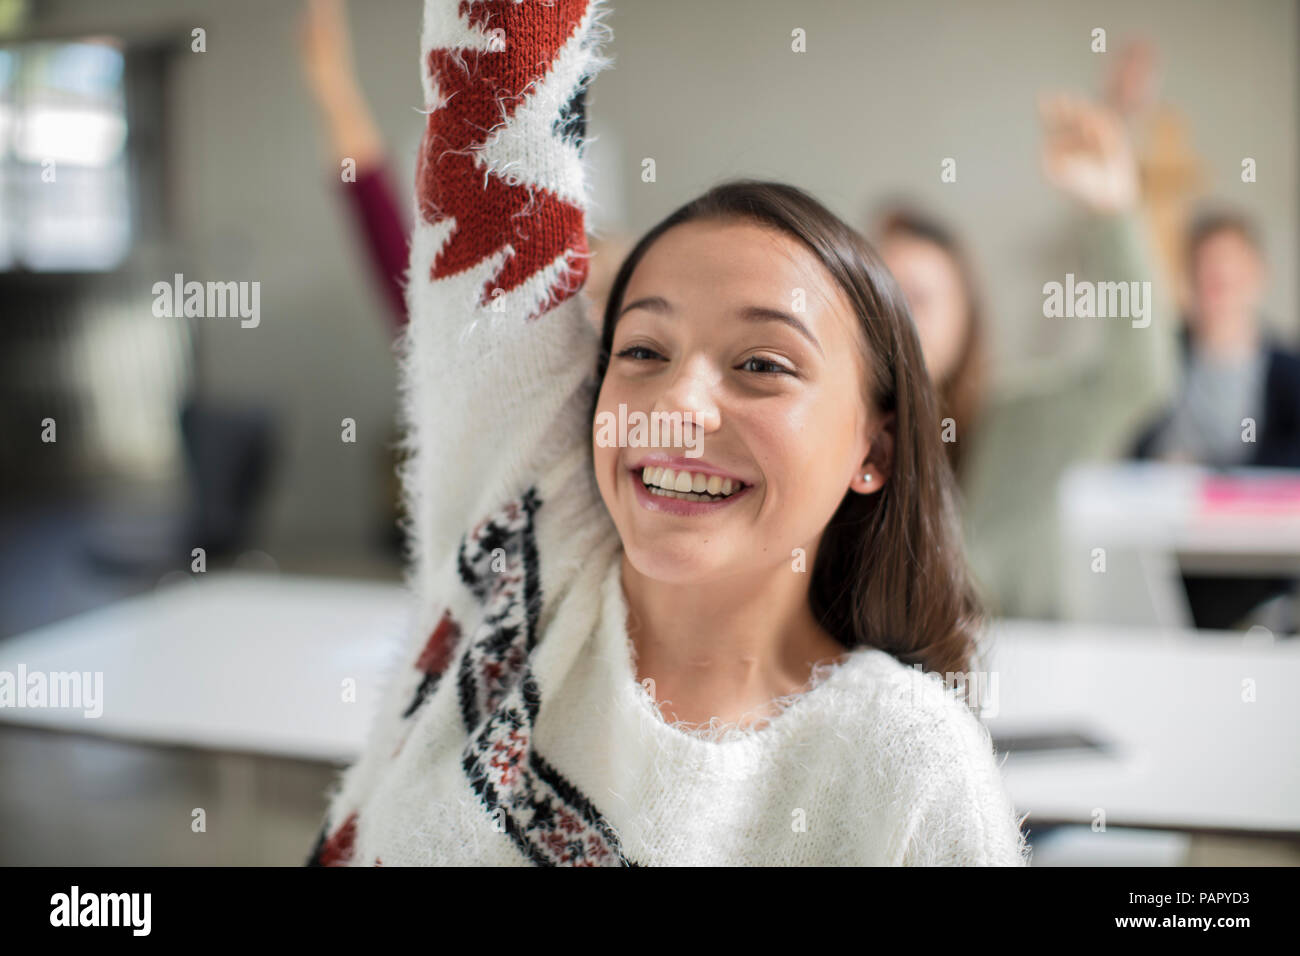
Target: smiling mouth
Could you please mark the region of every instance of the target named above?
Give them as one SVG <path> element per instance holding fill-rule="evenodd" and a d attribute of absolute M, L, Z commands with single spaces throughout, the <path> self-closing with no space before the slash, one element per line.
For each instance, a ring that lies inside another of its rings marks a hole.
<path fill-rule="evenodd" d="M 661 467 L 647 467 L 632 471 L 649 493 L 656 496 L 694 502 L 719 502 L 727 500 L 749 487 L 745 482 L 719 476 Z"/>

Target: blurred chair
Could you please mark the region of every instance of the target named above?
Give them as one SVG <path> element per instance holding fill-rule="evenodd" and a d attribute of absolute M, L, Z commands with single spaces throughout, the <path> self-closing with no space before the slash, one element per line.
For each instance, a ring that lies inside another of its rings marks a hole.
<path fill-rule="evenodd" d="M 261 408 L 225 406 L 189 399 L 180 412 L 191 498 L 183 533 L 184 554 L 199 546 L 205 550 L 208 560 L 231 556 L 248 545 L 258 507 L 272 470 L 275 431 L 271 413 Z"/>

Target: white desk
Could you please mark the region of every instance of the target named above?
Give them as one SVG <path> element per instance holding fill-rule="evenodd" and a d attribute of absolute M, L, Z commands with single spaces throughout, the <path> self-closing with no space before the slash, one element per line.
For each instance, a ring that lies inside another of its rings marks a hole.
<path fill-rule="evenodd" d="M 0 670 L 15 673 L 21 662 L 29 672 L 102 672 L 104 705 L 100 718 L 87 718 L 81 710 L 0 707 L 0 721 L 149 742 L 349 763 L 361 749 L 387 657 L 401 638 L 406 623 L 407 595 L 401 585 L 213 572 L 57 623 L 0 643 Z M 356 679 L 356 703 L 343 702 L 343 680 Z"/>
<path fill-rule="evenodd" d="M 1011 755 L 1002 769 L 1016 806 L 1038 820 L 1090 822 L 1094 808 L 1105 809 L 1108 825 L 1263 831 L 1300 835 L 1300 640 L 1259 644 L 1242 636 L 1104 630 L 1008 620 L 997 625 L 989 664 L 998 674 L 998 712 L 987 721 L 994 732 L 1069 728 L 1089 731 L 1117 744 L 1118 756 Z M 386 662 L 405 628 L 407 597 L 401 586 L 289 577 L 214 574 L 71 619 L 0 644 L 0 670 L 97 671 L 104 672 L 104 716 L 87 720 L 79 711 L 0 709 L 0 721 L 151 742 L 346 763 L 360 753 Z M 358 703 L 341 702 L 341 682 L 348 677 L 357 680 Z M 1241 681 L 1255 679 L 1258 702 L 1241 703 Z"/>
<path fill-rule="evenodd" d="M 1077 465 L 1064 475 L 1058 492 L 1064 613 L 1067 618 L 1086 623 L 1190 627 L 1191 621 L 1179 574 L 1183 571 L 1221 575 L 1300 575 L 1300 472 L 1276 469 L 1237 469 L 1219 473 L 1195 467 L 1144 463 Z M 1106 571 L 1094 570 L 1095 550 L 1105 550 Z"/>
<path fill-rule="evenodd" d="M 1113 756 L 1029 754 L 1008 754 L 1002 770 L 1009 791 L 1018 808 L 1043 821 L 1092 823 L 1095 808 L 1104 810 L 1107 826 L 1255 831 L 1300 836 L 1300 640 L 1263 641 L 1256 637 L 1224 633 L 1102 629 L 1043 623 L 1003 621 L 996 626 L 989 668 L 998 674 L 998 714 L 985 721 L 994 734 L 1051 729 L 1078 729 L 1115 743 Z M 1255 681 L 1255 703 L 1242 702 L 1244 679 Z"/>

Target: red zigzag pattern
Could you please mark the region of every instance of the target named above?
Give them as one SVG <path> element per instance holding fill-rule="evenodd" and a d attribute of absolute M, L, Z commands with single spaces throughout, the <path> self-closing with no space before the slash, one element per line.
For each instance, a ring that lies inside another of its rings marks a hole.
<path fill-rule="evenodd" d="M 501 29 L 505 39 L 502 50 L 433 49 L 426 64 L 447 105 L 428 115 L 417 187 L 422 217 L 430 224 L 453 218 L 457 228 L 435 259 L 430 276 L 434 280 L 454 275 L 480 263 L 509 244 L 515 253 L 483 288 L 480 305 L 490 305 L 494 288 L 511 291 L 566 253 L 573 266 L 568 281 L 557 280 L 549 291 L 550 300 L 532 318 L 568 299 L 579 289 L 587 276 L 586 239 L 582 210 L 544 188 L 508 184 L 493 172 L 486 175 L 476 162 L 476 148 L 527 99 L 531 86 L 545 79 L 560 49 L 580 24 L 588 9 L 588 0 L 554 0 L 541 17 L 533 3 L 504 0 L 462 0 L 458 11 L 472 26 L 490 35 Z"/>

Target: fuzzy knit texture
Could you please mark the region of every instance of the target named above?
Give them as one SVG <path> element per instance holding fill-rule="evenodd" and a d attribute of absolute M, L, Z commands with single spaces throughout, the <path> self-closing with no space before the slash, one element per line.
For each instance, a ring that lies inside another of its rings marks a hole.
<path fill-rule="evenodd" d="M 585 193 L 579 94 L 606 61 L 601 5 L 590 0 L 426 0 L 421 63 L 429 114 L 420 158 L 407 301 L 411 319 L 402 343 L 402 394 L 407 433 L 402 479 L 412 548 L 407 581 L 414 600 L 410 630 L 394 660 L 363 755 L 337 780 L 311 863 L 322 865 L 1024 865 L 1029 855 L 984 726 L 937 678 L 906 667 L 883 651 L 860 647 L 842 663 L 819 666 L 804 692 L 781 699 L 766 723 L 695 729 L 667 722 L 638 676 L 621 581 L 621 542 L 598 493 L 592 466 L 590 409 L 598 344 L 579 291 L 586 274 Z"/>

